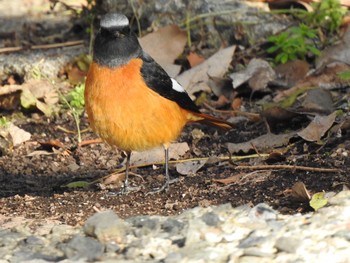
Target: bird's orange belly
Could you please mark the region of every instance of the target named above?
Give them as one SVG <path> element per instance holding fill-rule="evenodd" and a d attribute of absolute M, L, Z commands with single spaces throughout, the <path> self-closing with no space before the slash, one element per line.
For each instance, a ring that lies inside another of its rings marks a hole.
<path fill-rule="evenodd" d="M 161 96 L 146 86 L 139 72 L 142 64 L 141 60 L 134 60 L 127 65 L 121 68 L 113 69 L 98 66 L 94 62 L 90 67 L 89 73 L 86 81 L 85 94 L 86 111 L 87 111 L 90 123 L 94 131 L 103 139 L 110 144 L 118 147 L 123 150 L 130 151 L 134 150 L 139 151 L 149 149 L 158 146 L 167 144 L 176 139 L 184 126 L 188 120 L 188 113 L 179 107 L 176 103 Z"/>

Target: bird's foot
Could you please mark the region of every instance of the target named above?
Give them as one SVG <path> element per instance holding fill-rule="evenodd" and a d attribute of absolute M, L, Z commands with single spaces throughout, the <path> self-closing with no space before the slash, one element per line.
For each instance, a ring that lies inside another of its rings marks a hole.
<path fill-rule="evenodd" d="M 169 189 L 169 185 L 175 183 L 179 181 L 179 179 L 175 178 L 177 179 L 173 179 L 165 182 L 161 187 L 157 188 L 154 189 L 146 193 L 146 196 L 151 195 L 162 192 L 163 191 L 168 191 Z"/>

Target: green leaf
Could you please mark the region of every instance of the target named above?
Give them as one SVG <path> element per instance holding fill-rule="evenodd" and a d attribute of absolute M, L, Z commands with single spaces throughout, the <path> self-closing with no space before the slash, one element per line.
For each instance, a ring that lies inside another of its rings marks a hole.
<path fill-rule="evenodd" d="M 321 208 L 325 206 L 328 202 L 328 200 L 329 199 L 325 198 L 325 192 L 318 192 L 313 195 L 309 203 L 312 208 L 316 211 Z"/>
<path fill-rule="evenodd" d="M 21 106 L 26 109 L 30 108 L 31 107 L 36 105 L 37 100 L 36 98 L 29 89 L 25 88 L 24 90 L 23 88 L 20 98 Z"/>

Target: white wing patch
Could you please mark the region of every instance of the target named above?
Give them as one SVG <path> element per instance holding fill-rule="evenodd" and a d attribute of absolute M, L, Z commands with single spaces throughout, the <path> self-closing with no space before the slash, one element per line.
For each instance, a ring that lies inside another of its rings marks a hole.
<path fill-rule="evenodd" d="M 171 78 L 172 84 L 172 89 L 176 90 L 178 92 L 185 92 L 184 88 L 178 83 L 175 79 Z"/>

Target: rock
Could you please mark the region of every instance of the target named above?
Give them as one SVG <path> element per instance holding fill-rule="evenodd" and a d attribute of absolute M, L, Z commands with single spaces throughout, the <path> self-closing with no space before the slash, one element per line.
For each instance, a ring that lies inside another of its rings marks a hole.
<path fill-rule="evenodd" d="M 151 25 L 156 28 L 171 24 L 175 24 L 185 26 L 187 21 L 195 30 L 191 30 L 191 39 L 201 39 L 200 31 L 206 31 L 206 41 L 210 46 L 218 48 L 222 45 L 222 39 L 230 45 L 236 37 L 235 32 L 238 24 L 241 25 L 244 20 L 244 26 L 239 28 L 247 33 L 239 35 L 238 41 L 245 42 L 249 42 L 249 36 L 253 35 L 255 40 L 272 34 L 280 31 L 287 26 L 288 19 L 279 19 L 266 13 L 262 12 L 263 8 L 259 8 L 255 6 L 246 4 L 244 1 L 236 0 L 225 1 L 209 0 L 195 0 L 191 1 L 183 0 L 166 0 L 158 1 L 154 0 L 138 2 L 133 2 L 134 10 L 129 1 L 125 0 L 120 1 L 102 0 L 96 0 L 96 6 L 97 12 L 101 14 L 114 11 L 123 13 L 130 18 L 133 18 L 137 15 L 143 30 L 147 29 Z M 136 21 L 133 19 L 134 23 L 132 25 L 135 30 L 137 30 Z M 198 30 L 195 25 L 200 24 L 202 30 Z"/>
<path fill-rule="evenodd" d="M 118 217 L 113 211 L 108 210 L 103 212 L 97 213 L 90 217 L 86 222 L 84 226 L 84 230 L 85 234 L 89 236 L 96 237 L 100 242 L 105 243 L 109 242 L 124 243 L 128 227 L 127 223 L 123 220 Z"/>
<path fill-rule="evenodd" d="M 217 225 L 220 221 L 220 219 L 218 215 L 212 212 L 207 212 L 209 213 L 205 213 L 201 218 L 208 226 L 217 226 Z"/>
<path fill-rule="evenodd" d="M 88 261 L 93 261 L 100 260 L 104 251 L 104 247 L 101 243 L 96 240 L 89 237 L 79 236 L 75 236 L 74 238 L 70 240 L 67 244 L 63 245 L 62 244 L 62 249 L 64 252 L 66 257 L 72 260 L 84 259 Z"/>
<path fill-rule="evenodd" d="M 296 253 L 297 250 L 301 243 L 301 240 L 297 239 L 299 238 L 289 237 L 281 237 L 276 240 L 276 242 L 275 246 L 278 250 L 283 251 L 289 253 Z"/>

